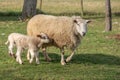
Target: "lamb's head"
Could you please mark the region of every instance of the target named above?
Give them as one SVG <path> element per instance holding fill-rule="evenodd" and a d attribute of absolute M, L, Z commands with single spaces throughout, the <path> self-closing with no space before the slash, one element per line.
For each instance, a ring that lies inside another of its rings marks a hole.
<path fill-rule="evenodd" d="M 73 21 L 75 25 L 74 25 L 77 31 L 81 36 L 85 36 L 85 35 L 87 31 L 87 24 L 92 21 L 88 20 L 85 20 L 79 17 L 73 17 Z"/>
<path fill-rule="evenodd" d="M 49 43 L 50 41 L 49 36 L 48 38 L 47 34 L 43 33 L 39 33 L 41 34 L 37 35 L 37 37 L 40 37 L 41 42 L 44 43 Z"/>

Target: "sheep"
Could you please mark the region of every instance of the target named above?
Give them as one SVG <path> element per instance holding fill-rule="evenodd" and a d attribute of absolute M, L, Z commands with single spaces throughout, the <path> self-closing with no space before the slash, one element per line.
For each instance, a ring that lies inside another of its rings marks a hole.
<path fill-rule="evenodd" d="M 5 42 L 6 46 L 9 42 L 8 50 L 9 48 L 9 53 L 10 55 L 15 57 L 17 62 L 19 62 L 19 64 L 22 64 L 23 63 L 21 59 L 21 54 L 24 49 L 28 49 L 27 55 L 27 59 L 30 61 L 28 62 L 32 63 L 35 56 L 36 60 L 36 63 L 39 64 L 39 57 L 38 59 L 39 53 L 39 49 L 43 44 L 48 43 L 49 43 L 50 40 L 49 40 L 48 36 L 44 33 L 40 33 L 40 35 L 35 35 L 38 37 L 33 37 L 25 35 L 18 33 L 11 33 L 8 37 L 8 39 L 6 43 Z M 17 48 L 16 57 L 13 52 L 13 47 L 16 46 Z M 31 58 L 30 60 L 30 56 L 31 54 Z"/>
<path fill-rule="evenodd" d="M 51 60 L 51 59 L 46 52 L 46 47 L 50 46 L 54 46 L 60 49 L 61 53 L 61 65 L 64 65 L 71 60 L 75 52 L 75 50 L 78 46 L 78 44 L 80 44 L 82 37 L 85 36 L 85 35 L 87 31 L 87 23 L 92 22 L 89 20 L 85 20 L 78 16 L 66 17 L 68 16 L 57 16 L 47 15 L 39 14 L 30 19 L 27 25 L 27 34 L 30 36 L 35 36 L 39 33 L 42 32 L 46 33 L 49 37 L 49 38 L 53 40 L 53 41 L 47 44 L 43 45 L 42 49 L 46 59 L 49 61 Z M 65 60 L 64 57 L 64 47 L 65 47 L 69 48 L 72 52 L 70 56 Z"/>

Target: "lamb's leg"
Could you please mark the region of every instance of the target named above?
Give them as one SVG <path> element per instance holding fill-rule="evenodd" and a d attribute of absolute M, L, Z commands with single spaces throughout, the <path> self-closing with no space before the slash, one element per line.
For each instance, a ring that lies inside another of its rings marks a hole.
<path fill-rule="evenodd" d="M 14 52 L 13 54 L 13 50 L 14 44 L 10 42 L 8 49 L 9 49 L 9 52 L 8 52 L 10 56 L 13 56 Z"/>
<path fill-rule="evenodd" d="M 46 48 L 43 48 L 42 51 L 46 61 L 49 61 L 47 62 L 51 61 L 51 59 L 46 52 Z"/>
<path fill-rule="evenodd" d="M 34 59 L 35 55 L 35 54 L 33 50 L 30 50 L 31 58 L 29 62 L 30 63 L 32 63 Z"/>
<path fill-rule="evenodd" d="M 64 49 L 61 49 L 61 65 L 65 65 L 66 63 L 64 59 Z"/>
<path fill-rule="evenodd" d="M 41 63 L 39 61 L 39 51 L 37 51 L 35 55 L 36 59 L 36 64 L 37 64 Z"/>
<path fill-rule="evenodd" d="M 30 52 L 28 48 L 27 55 L 27 60 L 30 60 Z"/>
<path fill-rule="evenodd" d="M 72 58 L 75 53 L 75 51 L 73 49 L 71 55 L 67 57 L 66 62 L 69 62 Z"/>
<path fill-rule="evenodd" d="M 22 60 L 21 59 L 22 48 L 20 47 L 18 47 L 17 50 L 16 57 L 16 61 L 20 63 L 18 64 L 23 64 Z"/>

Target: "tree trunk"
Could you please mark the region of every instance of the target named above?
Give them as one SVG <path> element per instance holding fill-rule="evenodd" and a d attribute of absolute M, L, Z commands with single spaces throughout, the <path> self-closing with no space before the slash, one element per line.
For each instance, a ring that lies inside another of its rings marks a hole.
<path fill-rule="evenodd" d="M 83 0 L 81 0 L 81 15 L 83 16 L 84 15 L 83 4 Z"/>
<path fill-rule="evenodd" d="M 111 31 L 112 29 L 112 22 L 111 9 L 111 4 L 110 0 L 106 0 L 106 24 L 105 31 Z"/>
<path fill-rule="evenodd" d="M 21 20 L 24 21 L 28 18 L 29 18 L 35 15 L 36 13 L 36 8 L 37 0 L 24 0 L 24 5 L 23 6 L 22 13 Z"/>

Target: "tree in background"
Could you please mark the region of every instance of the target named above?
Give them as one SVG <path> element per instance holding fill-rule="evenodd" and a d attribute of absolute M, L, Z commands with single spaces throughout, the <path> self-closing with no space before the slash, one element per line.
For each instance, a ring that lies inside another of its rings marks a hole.
<path fill-rule="evenodd" d="M 21 20 L 24 21 L 28 18 L 29 18 L 35 15 L 36 14 L 36 10 L 37 0 L 24 0 L 24 5 L 23 6 L 22 13 Z"/>
<path fill-rule="evenodd" d="M 106 19 L 106 24 L 105 31 L 111 31 L 112 29 L 112 19 L 111 8 L 111 4 L 110 0 L 106 0 L 105 5 L 106 3 L 106 17 L 105 21 Z"/>

